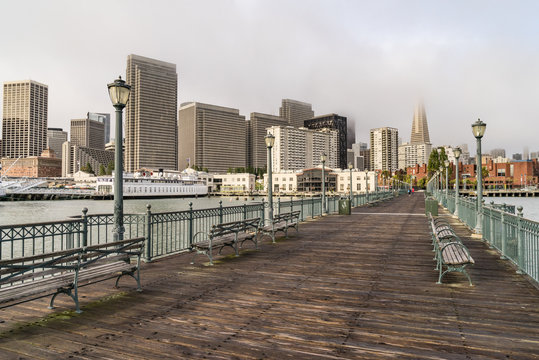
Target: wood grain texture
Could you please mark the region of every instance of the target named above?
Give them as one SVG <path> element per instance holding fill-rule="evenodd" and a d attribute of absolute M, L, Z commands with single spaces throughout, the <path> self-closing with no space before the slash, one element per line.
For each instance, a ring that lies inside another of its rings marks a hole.
<path fill-rule="evenodd" d="M 539 291 L 482 242 L 472 238 L 465 227 L 448 217 L 451 225 L 473 256 L 476 264 L 469 271 L 475 285 L 471 288 L 462 273 L 447 274 L 442 285 L 436 285 L 437 278 L 428 221 L 424 215 L 424 198 L 418 193 L 369 207 L 354 209 L 351 216 L 330 216 L 300 224 L 300 233 L 292 232 L 287 240 L 281 236 L 275 244 L 266 236 L 258 251 L 249 248 L 236 258 L 232 249 L 225 250 L 212 267 L 202 262 L 190 266 L 190 254 L 173 256 L 143 265 L 141 275 L 144 292 L 134 292 L 134 280 L 127 278 L 122 280 L 120 289 L 113 289 L 113 281 L 87 286 L 81 296 L 82 314 L 74 314 L 69 298 L 58 297 L 56 310 L 46 310 L 47 299 L 26 303 L 0 311 L 0 359 L 64 359 L 183 359 L 533 359 L 539 357 Z"/>

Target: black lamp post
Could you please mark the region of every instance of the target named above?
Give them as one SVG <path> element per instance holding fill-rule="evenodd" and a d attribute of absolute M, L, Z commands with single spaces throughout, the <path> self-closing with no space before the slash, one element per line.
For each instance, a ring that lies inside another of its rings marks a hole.
<path fill-rule="evenodd" d="M 325 193 L 325 164 L 327 157 L 325 153 L 322 153 L 321 157 L 322 167 L 322 213 L 325 214 L 326 212 Z"/>
<path fill-rule="evenodd" d="M 486 128 L 486 124 L 479 119 L 474 123 L 472 125 L 472 131 L 475 138 L 476 138 L 477 144 L 476 164 L 477 170 L 477 221 L 475 231 L 478 235 L 482 233 L 482 196 L 483 198 L 482 190 L 483 186 L 482 173 L 482 163 L 481 144 L 481 140 L 484 135 Z"/>
<path fill-rule="evenodd" d="M 269 218 L 271 222 L 273 218 L 273 208 L 272 189 L 273 185 L 272 184 L 272 147 L 274 146 L 275 138 L 272 134 L 267 134 L 265 137 L 265 141 L 267 148 L 268 152 L 267 157 L 268 182 L 268 192 L 269 214 Z"/>
<path fill-rule="evenodd" d="M 123 218 L 123 146 L 122 142 L 123 138 L 122 123 L 122 112 L 128 101 L 131 87 L 120 77 L 113 82 L 107 85 L 112 104 L 116 111 L 115 144 L 114 199 L 114 220 L 113 239 L 116 241 L 123 240 L 124 233 Z"/>

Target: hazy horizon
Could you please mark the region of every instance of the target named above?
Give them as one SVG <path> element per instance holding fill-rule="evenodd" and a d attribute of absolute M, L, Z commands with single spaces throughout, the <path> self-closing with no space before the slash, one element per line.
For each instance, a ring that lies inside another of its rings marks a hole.
<path fill-rule="evenodd" d="M 537 99 L 539 82 L 539 24 L 536 20 L 539 3 L 532 1 L 503 2 L 499 1 L 379 1 L 375 2 L 337 1 L 135 1 L 93 2 L 50 1 L 24 1 L 0 3 L 2 14 L 3 51 L 0 57 L 0 78 L 2 82 L 31 79 L 49 86 L 49 127 L 60 127 L 69 132 L 69 120 L 83 117 L 89 112 L 114 113 L 105 86 L 119 75 L 125 76 L 127 55 L 135 54 L 177 64 L 179 103 L 195 101 L 236 108 L 248 118 L 251 111 L 278 115 L 281 99 L 288 98 L 311 103 L 316 115 L 339 113 L 355 123 L 357 141 L 368 142 L 370 128 L 388 126 L 397 128 L 404 142 L 409 141 L 415 104 L 422 100 L 425 106 L 431 140 L 434 146 L 468 144 L 472 156 L 476 151 L 470 125 L 479 118 L 488 124 L 482 147 L 485 153 L 494 148 L 504 148 L 508 157 L 528 146 L 530 152 L 539 151 L 536 135 L 538 115 Z"/>

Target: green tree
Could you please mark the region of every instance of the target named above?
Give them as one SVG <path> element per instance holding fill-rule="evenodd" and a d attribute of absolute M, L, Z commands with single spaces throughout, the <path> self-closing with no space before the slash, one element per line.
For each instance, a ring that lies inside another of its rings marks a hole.
<path fill-rule="evenodd" d="M 85 172 L 87 173 L 94 174 L 95 176 L 94 170 L 93 170 L 91 165 L 88 161 L 87 164 L 85 166 L 81 167 L 81 169 L 80 170 Z"/>
<path fill-rule="evenodd" d="M 114 161 L 112 161 L 107 164 L 106 174 L 108 175 L 112 175 L 112 172 L 114 169 L 115 168 Z"/>
<path fill-rule="evenodd" d="M 107 175 L 106 174 L 106 170 L 104 165 L 102 164 L 100 164 L 99 169 L 99 176 Z"/>

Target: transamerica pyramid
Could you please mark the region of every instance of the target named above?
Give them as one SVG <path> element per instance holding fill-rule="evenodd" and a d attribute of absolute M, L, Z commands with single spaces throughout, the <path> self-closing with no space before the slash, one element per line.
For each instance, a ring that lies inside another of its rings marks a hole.
<path fill-rule="evenodd" d="M 424 105 L 420 101 L 415 108 L 413 121 L 411 135 L 411 139 L 410 144 L 417 144 L 430 143 L 427 120 Z"/>

